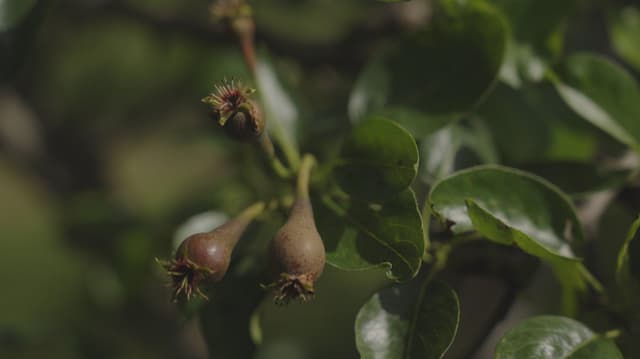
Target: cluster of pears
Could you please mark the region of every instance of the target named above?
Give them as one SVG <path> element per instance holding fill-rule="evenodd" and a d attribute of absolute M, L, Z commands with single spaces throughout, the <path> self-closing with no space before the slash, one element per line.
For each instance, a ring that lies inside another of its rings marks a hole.
<path fill-rule="evenodd" d="M 296 194 L 287 219 L 271 240 L 269 247 L 270 266 L 274 269 L 274 282 L 266 287 L 274 290 L 276 303 L 286 303 L 293 299 L 307 301 L 314 296 L 314 283 L 322 273 L 325 262 L 325 250 L 323 242 L 316 228 L 308 187 L 310 173 L 315 163 L 314 157 L 308 155 L 303 158 L 299 171 Z M 222 225 L 209 232 L 193 234 L 182 242 L 176 252 L 174 258 L 162 263 L 171 279 L 175 299 L 185 296 L 187 300 L 196 295 L 206 298 L 202 288 L 207 285 L 222 280 L 229 267 L 231 255 L 237 243 L 253 219 L 263 212 L 265 204 L 261 202 L 249 207 Z M 225 84 L 217 88 L 218 92 L 205 98 L 205 102 L 214 105 L 214 113 L 220 124 L 236 138 L 244 140 L 251 138 L 256 139 L 263 135 L 264 121 L 260 118 L 257 106 L 246 98 L 249 92 L 232 84 Z"/>

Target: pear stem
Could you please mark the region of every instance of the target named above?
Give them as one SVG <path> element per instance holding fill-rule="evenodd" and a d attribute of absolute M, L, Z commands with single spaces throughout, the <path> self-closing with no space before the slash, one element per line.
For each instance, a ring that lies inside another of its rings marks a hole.
<path fill-rule="evenodd" d="M 280 160 L 276 155 L 275 151 L 274 146 L 267 132 L 266 131 L 259 137 L 258 141 L 259 145 L 265 154 L 268 162 L 271 168 L 276 175 L 280 177 L 285 179 L 291 177 L 291 172 L 284 166 Z"/>
<path fill-rule="evenodd" d="M 265 211 L 266 207 L 266 206 L 265 202 L 260 201 L 253 204 L 243 210 L 242 212 L 238 214 L 237 218 L 242 218 L 242 219 L 250 221 L 254 219 L 259 215 Z"/>
<path fill-rule="evenodd" d="M 316 158 L 312 155 L 307 153 L 303 157 L 300 165 L 297 183 L 297 198 L 302 199 L 309 199 L 309 183 L 311 170 L 312 170 L 316 163 Z"/>

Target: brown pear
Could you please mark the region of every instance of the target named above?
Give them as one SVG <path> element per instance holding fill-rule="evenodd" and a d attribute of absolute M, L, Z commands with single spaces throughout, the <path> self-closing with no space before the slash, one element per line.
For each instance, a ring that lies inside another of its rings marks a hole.
<path fill-rule="evenodd" d="M 325 250 L 323 242 L 318 232 L 315 224 L 311 202 L 307 191 L 308 172 L 298 189 L 298 193 L 289 213 L 288 219 L 275 235 L 270 244 L 270 255 L 275 267 L 280 275 L 279 280 L 273 285 L 277 290 L 275 299 L 277 303 L 286 303 L 293 299 L 298 299 L 306 301 L 312 298 L 315 292 L 314 283 L 320 276 L 323 270 L 325 262 Z"/>
<path fill-rule="evenodd" d="M 229 267 L 232 251 L 253 218 L 264 209 L 264 203 L 259 203 L 248 208 L 238 216 L 209 232 L 193 234 L 184 240 L 177 250 L 173 259 L 162 264 L 171 278 L 175 300 L 184 295 L 188 301 L 195 294 L 207 299 L 201 288 L 202 286 L 222 280 Z"/>

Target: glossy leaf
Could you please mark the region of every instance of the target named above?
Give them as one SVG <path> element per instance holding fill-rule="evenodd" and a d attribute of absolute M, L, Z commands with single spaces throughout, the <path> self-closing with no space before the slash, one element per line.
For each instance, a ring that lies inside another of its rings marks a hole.
<path fill-rule="evenodd" d="M 507 37 L 507 25 L 499 11 L 485 1 L 470 1 L 442 0 L 437 2 L 436 10 L 433 18 L 429 25 L 411 34 L 394 48 L 387 57 L 387 68 L 391 71 L 390 92 L 390 103 L 394 105 L 407 105 L 423 112 L 429 117 L 444 118 L 450 121 L 469 111 L 481 98 L 496 78 L 504 56 Z"/>
<path fill-rule="evenodd" d="M 610 61 L 598 56 L 587 54 L 580 54 L 569 57 L 558 70 L 557 77 L 553 76 L 553 80 L 558 92 L 563 99 L 576 113 L 620 142 L 635 149 L 640 150 L 640 96 L 640 88 L 634 78 L 622 68 Z"/>
<path fill-rule="evenodd" d="M 458 299 L 456 293 L 447 285 L 441 282 L 433 282 L 414 285 L 396 286 L 384 289 L 375 294 L 360 310 L 356 318 L 355 328 L 356 332 L 356 344 L 362 359 L 410 358 L 433 359 L 442 358 L 452 342 L 456 334 L 460 316 Z"/>
<path fill-rule="evenodd" d="M 640 35 L 640 8 L 629 6 L 624 8 L 611 19 L 610 30 L 610 40 L 616 53 L 629 64 L 633 66 L 636 70 L 640 71 Z"/>
<path fill-rule="evenodd" d="M 334 170 L 335 174 L 340 185 L 347 193 L 355 197 L 373 200 L 381 200 L 401 192 L 409 186 L 417 174 L 418 155 L 417 146 L 411 134 L 393 122 L 386 120 L 375 119 L 365 121 L 358 125 L 347 138 L 343 145 Z"/>
<path fill-rule="evenodd" d="M 361 270 L 382 267 L 388 268 L 387 275 L 394 280 L 403 281 L 413 278 L 420 268 L 424 251 L 424 237 L 421 217 L 412 191 L 408 189 L 381 204 L 373 204 L 356 201 L 350 201 L 343 203 L 325 198 L 323 204 L 316 208 L 316 218 L 318 229 L 325 243 L 328 263 L 343 270 Z"/>
<path fill-rule="evenodd" d="M 633 243 L 637 244 L 638 238 L 640 235 L 640 217 L 638 217 L 632 224 L 622 245 L 618 253 L 616 268 L 616 276 L 619 283 L 623 287 L 627 285 L 631 277 L 630 258 L 630 247 Z"/>
<path fill-rule="evenodd" d="M 0 32 L 3 32 L 13 27 L 19 23 L 37 3 L 37 0 L 0 0 Z"/>
<path fill-rule="evenodd" d="M 622 355 L 612 341 L 594 333 L 587 327 L 581 323 L 569 318 L 557 316 L 540 316 L 525 320 L 508 331 L 501 339 L 497 345 L 494 359 L 587 359 L 622 359 Z"/>
<path fill-rule="evenodd" d="M 479 166 L 458 172 L 433 185 L 429 198 L 434 212 L 442 218 L 454 223 L 451 228 L 455 232 L 460 233 L 474 229 L 470 215 L 467 211 L 469 202 L 474 209 L 481 210 L 510 228 L 522 232 L 550 250 L 570 259 L 574 256 L 568 242 L 583 242 L 583 234 L 574 209 L 567 197 L 554 186 L 539 177 L 520 171 L 500 166 Z"/>

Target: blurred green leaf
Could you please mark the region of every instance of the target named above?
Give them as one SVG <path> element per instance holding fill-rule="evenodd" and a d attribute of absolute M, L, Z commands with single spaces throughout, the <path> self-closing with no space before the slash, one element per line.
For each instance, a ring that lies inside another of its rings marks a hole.
<path fill-rule="evenodd" d="M 354 197 L 372 200 L 383 200 L 400 192 L 407 188 L 416 176 L 418 164 L 418 151 L 414 138 L 405 130 L 390 120 L 372 119 L 363 122 L 356 126 L 343 144 L 339 157 L 336 162 L 334 172 L 341 188 Z"/>
<path fill-rule="evenodd" d="M 634 78 L 621 67 L 602 57 L 589 54 L 576 54 L 566 59 L 557 70 L 557 76 L 553 75 L 552 80 L 559 94 L 572 109 L 586 120 L 606 132 L 621 143 L 640 151 L 640 96 L 640 88 Z"/>
<path fill-rule="evenodd" d="M 380 59 L 377 58 L 367 64 L 360 74 L 350 94 L 348 105 L 348 111 L 349 117 L 352 123 L 359 122 L 368 114 L 383 107 L 387 100 L 389 89 L 389 75 Z"/>
<path fill-rule="evenodd" d="M 616 267 L 616 276 L 619 284 L 623 287 L 628 287 L 632 276 L 630 264 L 629 248 L 634 241 L 637 242 L 640 235 L 640 217 L 638 217 L 632 224 L 618 253 Z"/>
<path fill-rule="evenodd" d="M 18 24 L 29 12 L 33 8 L 37 2 L 37 0 L 0 0 L 0 33 L 8 30 Z"/>
<path fill-rule="evenodd" d="M 0 300 L 0 335 L 31 338 L 64 328 L 71 323 L 71 319 L 75 314 L 83 312 L 83 290 L 87 263 L 67 247 L 61 234 L 60 223 L 56 221 L 57 214 L 60 210 L 40 182 L 0 158 L 0 221 L 0 253 L 4 253 L 0 266 L 0 280 L 4 283 Z"/>
<path fill-rule="evenodd" d="M 379 358 L 410 358 L 437 359 L 442 358 L 450 346 L 457 332 L 460 314 L 459 309 L 459 303 L 456 293 L 447 285 L 441 282 L 431 282 L 423 281 L 418 285 L 410 285 L 396 286 L 384 289 L 375 294 L 360 310 L 356 318 L 355 326 L 357 347 L 362 359 Z"/>
<path fill-rule="evenodd" d="M 253 277 L 244 278 L 234 277 L 221 282 L 211 290 L 210 299 L 203 308 L 200 314 L 200 321 L 204 337 L 207 344 L 209 356 L 213 358 L 222 358 L 227 359 L 252 357 L 255 351 L 255 346 L 250 336 L 249 323 L 256 308 L 264 298 L 266 292 L 256 284 L 260 279 Z"/>
<path fill-rule="evenodd" d="M 424 249 L 424 237 L 421 217 L 412 191 L 408 189 L 381 204 L 373 204 L 356 201 L 341 204 L 325 198 L 322 205 L 317 210 L 317 225 L 326 247 L 328 263 L 338 268 L 346 270 L 361 270 L 379 267 L 386 267 L 388 277 L 398 281 L 405 281 L 415 276 L 421 266 Z"/>
<path fill-rule="evenodd" d="M 636 7 L 629 6 L 622 9 L 610 19 L 610 27 L 609 36 L 615 52 L 625 61 L 632 66 L 638 71 L 640 71 L 640 10 Z"/>
<path fill-rule="evenodd" d="M 521 359 L 525 358 L 548 359 L 622 359 L 622 355 L 612 340 L 600 336 L 594 333 L 583 324 L 572 319 L 558 316 L 537 316 L 523 321 L 508 331 L 500 340 L 496 348 L 495 359 Z"/>
<path fill-rule="evenodd" d="M 419 172 L 420 178 L 429 185 L 459 169 L 459 165 L 466 166 L 469 159 L 461 157 L 465 149 L 470 151 L 478 164 L 494 163 L 498 162 L 498 157 L 492 141 L 491 135 L 481 119 L 476 118 L 471 120 L 468 126 L 453 124 L 441 129 L 424 139 L 420 145 L 420 163 Z"/>
<path fill-rule="evenodd" d="M 535 53 L 534 49 L 530 45 L 517 43 L 512 40 L 508 44 L 504 62 L 500 70 L 499 77 L 502 82 L 513 88 L 519 88 L 528 83 L 537 83 L 544 78 L 547 65 L 544 59 Z"/>
<path fill-rule="evenodd" d="M 419 173 L 422 180 L 429 184 L 433 183 L 455 171 L 455 157 L 462 145 L 462 141 L 460 133 L 461 129 L 458 126 L 450 125 L 434 133 L 423 140 L 420 145 L 420 162 Z"/>
<path fill-rule="evenodd" d="M 573 196 L 583 196 L 607 189 L 621 187 L 626 181 L 630 174 L 630 170 L 622 169 L 608 169 L 597 165 L 592 162 L 566 161 L 555 161 L 551 162 L 527 163 L 519 168 L 535 174 L 546 179 L 557 186 L 565 192 Z"/>
<path fill-rule="evenodd" d="M 450 123 L 452 118 L 449 116 L 431 116 L 424 112 L 417 110 L 414 108 L 396 105 L 391 106 L 386 106 L 376 111 L 373 111 L 369 118 L 374 119 L 392 119 L 408 131 L 415 137 L 419 139 L 429 135 L 440 129 Z"/>
<path fill-rule="evenodd" d="M 592 126 L 586 123 L 571 110 L 558 95 L 553 86 L 546 84 L 538 84 L 516 89 L 511 88 L 503 84 L 498 84 L 488 98 L 479 108 L 479 113 L 489 128 L 491 135 L 500 154 L 500 158 L 509 163 L 543 162 L 551 159 L 555 160 L 588 161 L 592 159 L 596 149 L 596 139 Z"/>
<path fill-rule="evenodd" d="M 270 61 L 265 57 L 261 57 L 256 65 L 256 79 L 258 92 L 263 104 L 269 130 L 276 139 L 281 139 L 292 145 L 296 144 L 299 111 L 295 103 L 283 87 L 273 66 Z"/>
<path fill-rule="evenodd" d="M 471 1 L 441 0 L 429 25 L 411 34 L 390 53 L 387 60 L 387 66 L 391 74 L 391 104 L 410 105 L 432 117 L 449 120 L 453 120 L 470 111 L 492 84 L 502 63 L 506 47 L 507 26 L 499 11 L 484 1 Z"/>
<path fill-rule="evenodd" d="M 509 0 L 491 0 L 490 2 L 494 4 L 505 13 L 508 20 L 514 37 L 517 42 L 531 45 L 536 50 L 544 54 L 555 55 L 561 50 L 564 31 L 566 27 L 566 23 L 568 19 L 575 7 L 575 0 L 567 0 L 560 2 L 552 0 L 521 0 L 517 1 Z"/>
<path fill-rule="evenodd" d="M 338 41 L 344 36 L 348 36 L 348 32 L 361 21 L 367 18 L 370 13 L 371 3 L 364 1 L 345 1 L 309 0 L 293 2 L 289 0 L 252 1 L 251 5 L 254 10 L 256 25 L 261 31 L 294 43 L 328 44 Z M 329 18 L 330 26 L 326 25 Z"/>

